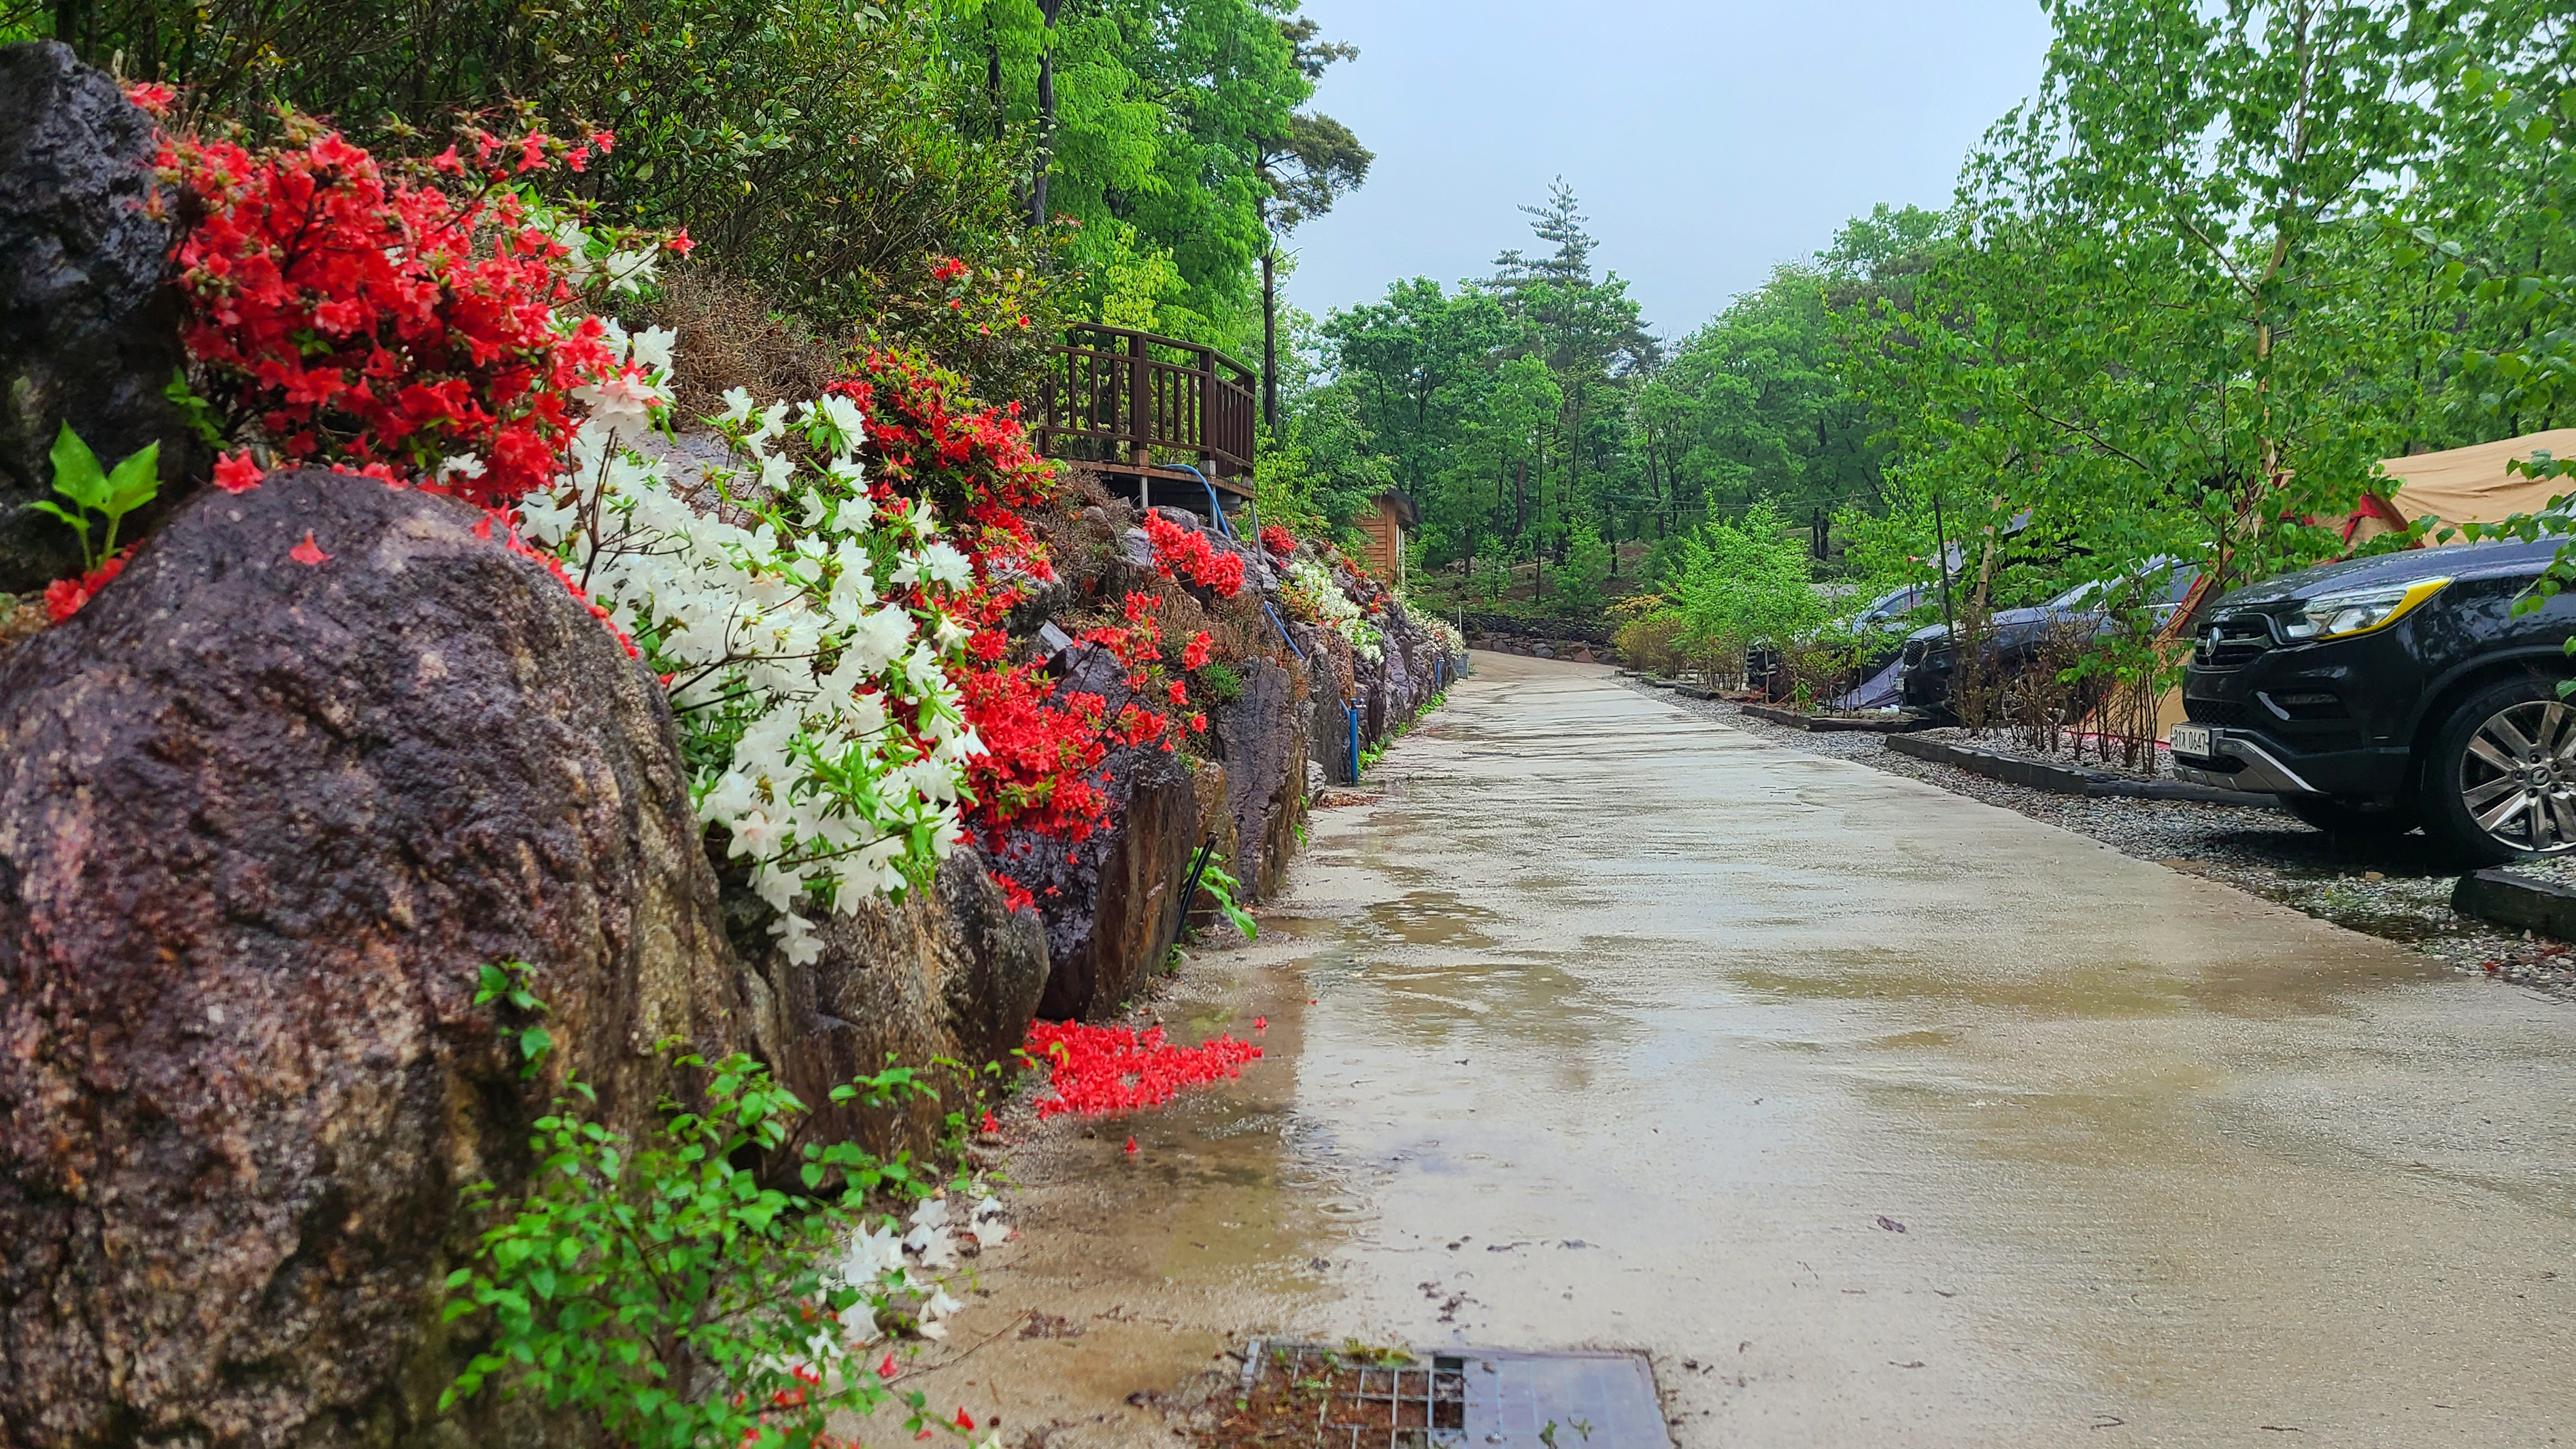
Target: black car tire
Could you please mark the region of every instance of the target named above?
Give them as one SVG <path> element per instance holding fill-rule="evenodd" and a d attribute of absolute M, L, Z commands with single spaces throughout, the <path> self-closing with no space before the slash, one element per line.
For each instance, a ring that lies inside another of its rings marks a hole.
<path fill-rule="evenodd" d="M 2280 797 L 2281 807 L 2303 822 L 2331 836 L 2355 840 L 2382 840 L 2404 835 L 2420 823 L 2412 802 L 2405 800 L 2374 806 L 2321 796 L 2284 796 Z"/>
<path fill-rule="evenodd" d="M 2459 858 L 2480 865 L 2497 865 L 2534 855 L 2558 855 L 2576 848 L 2576 805 L 2553 811 L 2550 828 L 2554 838 L 2539 849 L 2502 839 L 2480 823 L 2470 797 L 2503 781 L 2503 774 L 2480 753 L 2473 753 L 2481 733 L 2501 717 L 2519 715 L 2524 722 L 2548 715 L 2544 705 L 2562 708 L 2544 758 L 2523 762 L 2546 771 L 2546 778 L 2563 778 L 2576 783 L 2576 705 L 2561 705 L 2554 680 L 2539 676 L 2505 681 L 2483 688 L 2462 701 L 2441 725 L 2425 758 L 2419 786 L 2419 810 L 2427 833 Z M 2572 792 L 2552 787 L 2551 794 L 2566 799 Z M 2485 742 L 2490 753 L 2497 743 L 2492 735 Z M 2497 795 L 2498 804 L 2515 796 Z"/>

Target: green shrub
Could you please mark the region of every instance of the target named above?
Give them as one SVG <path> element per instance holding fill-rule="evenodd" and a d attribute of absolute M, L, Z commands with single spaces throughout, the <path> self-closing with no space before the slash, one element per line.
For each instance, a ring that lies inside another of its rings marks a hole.
<path fill-rule="evenodd" d="M 681 1054 L 673 1066 L 704 1073 L 702 1110 L 665 1102 L 663 1122 L 639 1144 L 582 1115 L 595 1095 L 577 1080 L 534 1127 L 537 1164 L 524 1195 L 504 1202 L 489 1181 L 468 1189 L 468 1210 L 490 1215 L 473 1263 L 449 1275 L 445 1318 L 485 1318 L 493 1337 L 440 1399 L 442 1409 L 492 1388 L 539 1397 L 548 1408 L 591 1416 L 621 1443 L 658 1449 L 803 1449 L 817 1443 L 832 1413 L 870 1414 L 891 1401 L 908 1405 L 912 1432 L 933 1423 L 921 1394 L 897 1395 L 844 1348 L 851 1337 L 874 1338 L 879 1325 L 926 1322 L 954 1304 L 892 1255 L 863 1253 L 904 1231 L 878 1204 L 924 1197 L 929 1187 L 903 1156 L 883 1160 L 851 1144 L 803 1144 L 782 1162 L 806 1106 L 745 1055 L 713 1064 Z M 886 1105 L 929 1091 L 909 1069 L 893 1068 L 832 1091 L 834 1100 Z M 485 969 L 478 1001 L 504 1001 L 530 1017 L 543 1012 L 516 966 Z M 533 1071 L 550 1043 L 532 1027 L 521 1041 Z M 795 1191 L 763 1179 L 792 1162 Z"/>
<path fill-rule="evenodd" d="M 1210 702 L 1217 705 L 1230 704 L 1240 698 L 1243 688 L 1240 674 L 1232 665 L 1222 660 L 1211 660 L 1196 672 L 1201 691 Z"/>

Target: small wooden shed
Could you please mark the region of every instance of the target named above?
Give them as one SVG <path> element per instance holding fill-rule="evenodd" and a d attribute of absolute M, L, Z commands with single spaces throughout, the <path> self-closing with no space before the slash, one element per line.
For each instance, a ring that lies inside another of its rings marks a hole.
<path fill-rule="evenodd" d="M 1402 490 L 1388 489 L 1375 494 L 1356 522 L 1365 539 L 1358 559 L 1368 571 L 1398 588 L 1404 584 L 1404 561 L 1409 532 L 1419 526 L 1419 510 L 1416 501 Z"/>

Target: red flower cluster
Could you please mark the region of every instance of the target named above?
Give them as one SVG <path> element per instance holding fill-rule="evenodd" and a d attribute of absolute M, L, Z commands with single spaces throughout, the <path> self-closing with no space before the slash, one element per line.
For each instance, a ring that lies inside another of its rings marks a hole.
<path fill-rule="evenodd" d="M 1261 528 L 1259 535 L 1263 547 L 1270 553 L 1284 558 L 1293 555 L 1297 546 L 1297 540 L 1288 530 L 1277 525 L 1267 525 Z"/>
<path fill-rule="evenodd" d="M 1097 1116 L 1161 1104 L 1172 1099 L 1182 1088 L 1240 1075 L 1241 1064 L 1263 1056 L 1262 1048 L 1224 1034 L 1195 1048 L 1168 1044 L 1159 1025 L 1141 1034 L 1124 1028 L 1038 1021 L 1030 1027 L 1025 1049 L 1031 1060 L 1048 1065 L 1053 1096 L 1037 1103 L 1040 1119 L 1067 1112 Z"/>
<path fill-rule="evenodd" d="M 1244 562 L 1240 555 L 1216 550 L 1203 531 L 1185 528 L 1166 519 L 1159 512 L 1148 509 L 1141 523 L 1151 542 L 1158 571 L 1166 578 L 1178 578 L 1214 590 L 1219 597 L 1231 598 L 1240 592 L 1244 578 Z"/>
<path fill-rule="evenodd" d="M 44 593 L 49 623 L 60 624 L 73 616 L 93 597 L 120 574 L 132 551 L 130 546 L 110 556 L 97 568 L 76 579 L 58 580 L 48 585 Z"/>
<path fill-rule="evenodd" d="M 425 471 L 446 456 L 474 453 L 487 471 L 453 490 L 480 505 L 505 505 L 550 479 L 574 426 L 569 392 L 614 370 L 596 318 L 559 332 L 554 313 L 579 299 L 563 263 L 567 253 L 505 181 L 609 145 L 605 133 L 571 146 L 534 131 L 514 141 L 476 132 L 471 163 L 449 151 L 432 164 L 451 174 L 479 173 L 478 189 L 459 198 L 432 184 L 388 176 L 375 158 L 314 121 L 291 118 L 289 146 L 253 153 L 232 142 L 165 136 L 160 155 L 163 178 L 199 195 L 206 212 L 175 253 L 190 316 L 184 339 L 192 355 L 212 368 L 231 406 L 256 414 L 278 453 L 288 458 L 394 463 Z"/>
<path fill-rule="evenodd" d="M 968 760 L 968 783 L 978 802 L 971 823 L 998 853 L 1002 825 L 1014 824 L 1076 841 L 1089 835 L 1107 810 L 1107 800 L 1090 777 L 1107 755 L 1096 720 L 1102 703 L 1096 695 L 1075 696 L 1093 706 L 1088 714 L 1052 699 L 1053 683 L 1036 665 L 958 671 L 955 675 L 965 713 L 988 751 Z"/>
<path fill-rule="evenodd" d="M 1051 502 L 1058 488 L 1053 464 L 1038 454 L 1012 407 L 974 405 L 963 380 L 910 353 L 870 352 L 855 375 L 833 383 L 828 390 L 854 400 L 867 417 L 872 493 L 890 509 L 917 498 L 933 505 L 975 566 L 975 585 L 965 598 L 944 601 L 974 632 L 971 665 L 951 670 L 966 715 L 988 752 L 968 760 L 967 783 L 977 802 L 967 821 L 979 840 L 999 854 L 1010 827 L 1077 842 L 1093 833 L 1109 809 L 1097 775 L 1111 748 L 1165 743 L 1169 716 L 1131 700 L 1113 714 L 1099 695 L 1081 692 L 1058 695 L 1054 681 L 1036 664 L 1006 664 L 1006 618 L 1030 585 L 1054 579 L 1053 567 L 1021 510 Z M 1087 630 L 1080 639 L 1107 648 L 1127 670 L 1129 689 L 1141 694 L 1153 685 L 1147 667 L 1161 658 L 1153 595 L 1134 594 L 1125 601 L 1125 625 Z M 1034 902 L 1025 887 L 1002 877 L 1014 908 Z M 1234 588 L 1240 588 L 1241 559 L 1228 555 L 1208 567 L 1230 564 Z M 940 280 L 964 274 L 963 263 L 942 262 Z"/>

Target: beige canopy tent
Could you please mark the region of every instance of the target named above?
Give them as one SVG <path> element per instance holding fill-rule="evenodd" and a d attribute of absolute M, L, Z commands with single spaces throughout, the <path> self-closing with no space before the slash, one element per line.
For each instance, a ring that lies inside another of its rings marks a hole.
<path fill-rule="evenodd" d="M 2425 516 L 2436 520 L 2435 535 L 2445 527 L 2455 531 L 2447 541 L 2428 534 L 2424 546 L 2468 542 L 2456 530 L 2465 522 L 2496 523 L 2514 515 L 2540 512 L 2556 496 L 2576 492 L 2576 478 L 2535 479 L 2508 469 L 2516 461 L 2576 459 L 2576 428 L 2560 428 L 2454 449 L 2381 460 L 2389 492 L 2367 492 L 2344 522 L 2343 535 L 2350 546 L 2403 529 Z M 2158 643 L 2170 648 L 2189 636 L 2210 581 L 2205 577 L 2161 632 Z M 2158 739 L 2185 718 L 2180 687 L 2174 686 L 2160 700 L 2155 728 Z"/>
<path fill-rule="evenodd" d="M 2562 428 L 2449 450 L 2381 460 L 2381 468 L 2395 486 L 2392 493 L 2368 492 L 2346 521 L 2343 535 L 2351 545 L 2404 528 L 2427 515 L 2453 530 L 2468 522 L 2493 523 L 2518 513 L 2538 513 L 2557 495 L 2576 492 L 2576 478 L 2535 479 L 2509 470 L 2511 462 L 2533 460 L 2536 454 L 2559 460 L 2576 459 L 2576 428 Z M 2448 542 L 2465 542 L 2456 532 Z"/>

